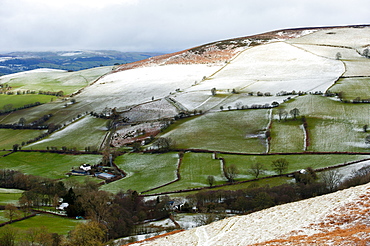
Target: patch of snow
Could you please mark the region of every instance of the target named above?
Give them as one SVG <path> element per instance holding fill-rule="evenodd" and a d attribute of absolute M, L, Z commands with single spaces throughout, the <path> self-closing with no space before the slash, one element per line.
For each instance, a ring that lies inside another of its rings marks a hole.
<path fill-rule="evenodd" d="M 4 62 L 8 60 L 15 59 L 14 57 L 0 57 L 0 62 Z"/>
<path fill-rule="evenodd" d="M 77 52 L 68 52 L 60 54 L 58 55 L 61 56 L 74 56 L 83 54 L 83 52 L 79 51 L 75 51 Z"/>

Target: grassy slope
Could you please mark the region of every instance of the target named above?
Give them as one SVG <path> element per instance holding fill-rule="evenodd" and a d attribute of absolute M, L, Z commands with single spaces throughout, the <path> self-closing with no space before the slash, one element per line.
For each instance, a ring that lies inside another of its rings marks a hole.
<path fill-rule="evenodd" d="M 267 149 L 264 145 L 265 141 L 257 138 L 251 138 L 246 136 L 258 134 L 266 128 L 268 121 L 267 110 L 239 110 L 237 111 L 226 111 L 219 113 L 208 114 L 186 120 L 181 124 L 175 125 L 169 129 L 163 136 L 173 138 L 176 142 L 176 147 L 181 148 L 194 148 L 207 149 L 221 151 L 250 152 L 259 153 L 263 152 Z"/>
<path fill-rule="evenodd" d="M 158 154 L 153 155 L 151 154 L 126 154 L 115 159 L 115 163 L 129 175 L 122 179 L 103 186 L 102 189 L 107 191 L 116 192 L 123 190 L 125 191 L 131 189 L 139 192 L 159 186 L 174 180 L 176 179 L 177 161 L 178 157 L 176 153 Z"/>
<path fill-rule="evenodd" d="M 101 155 L 66 155 L 47 153 L 32 152 L 32 153 L 17 152 L 12 154 L 5 157 L 0 158 L 1 168 L 19 170 L 26 174 L 31 174 L 33 175 L 56 179 L 59 178 L 66 178 L 65 174 L 71 170 L 71 167 L 76 167 L 84 163 L 93 164 L 97 164 L 101 159 Z"/>
<path fill-rule="evenodd" d="M 197 187 L 204 187 L 209 186 L 207 179 L 208 176 L 211 175 L 215 177 L 215 185 L 224 183 L 226 179 L 224 178 L 219 160 L 212 159 L 212 155 L 208 153 L 185 153 L 182 164 L 180 170 L 181 179 L 178 181 L 162 188 L 157 189 L 150 193 L 155 193 L 169 191 L 194 188 Z"/>
<path fill-rule="evenodd" d="M 35 130 L 20 130 L 4 129 L 0 129 L 0 149 L 12 149 L 13 144 L 18 144 L 21 146 L 22 142 L 26 142 L 26 141 L 34 138 L 42 134 L 45 131 Z"/>
<path fill-rule="evenodd" d="M 49 102 L 56 97 L 53 96 L 33 94 L 11 95 L 0 94 L 0 109 L 3 109 L 4 105 L 8 104 L 12 104 L 14 108 L 18 108 L 28 104 L 31 104 L 36 102 L 45 103 Z"/>
<path fill-rule="evenodd" d="M 61 130 L 54 133 L 48 137 L 40 141 L 33 144 L 28 145 L 23 149 L 38 149 L 45 150 L 49 146 L 58 147 L 59 150 L 64 146 L 71 148 L 75 147 L 79 150 L 84 150 L 84 148 L 88 146 L 92 146 L 98 148 L 102 142 L 107 132 L 105 128 L 106 124 L 106 120 L 94 118 L 90 116 L 85 116 L 85 117 L 77 121 L 66 127 Z"/>
<path fill-rule="evenodd" d="M 301 127 L 302 123 L 300 120 L 292 121 L 286 121 L 282 120 L 280 121 L 274 121 L 272 125 L 271 132 L 270 151 L 271 153 L 280 152 L 302 152 L 304 148 L 304 133 Z"/>
<path fill-rule="evenodd" d="M 370 79 L 369 77 L 363 78 L 360 77 L 356 78 L 342 78 L 333 86 L 329 89 L 333 92 L 343 92 L 343 96 L 345 100 L 352 100 L 358 97 L 362 99 L 366 99 L 370 98 Z"/>
<path fill-rule="evenodd" d="M 9 189 L 1 188 L 0 191 L 0 205 L 5 205 L 9 203 L 17 204 L 18 200 L 23 192 L 23 190 L 13 189 Z"/>
<path fill-rule="evenodd" d="M 277 174 L 273 170 L 271 165 L 274 160 L 282 158 L 286 159 L 289 163 L 289 167 L 287 172 L 291 172 L 299 170 L 304 168 L 311 167 L 315 169 L 324 167 L 328 166 L 332 166 L 343 163 L 357 160 L 361 160 L 370 157 L 365 155 L 282 155 L 254 156 L 250 156 L 222 155 L 225 159 L 227 165 L 235 164 L 238 168 L 240 174 L 238 179 L 253 178 L 248 172 L 252 164 L 257 163 L 261 163 L 266 167 L 267 171 L 266 175 L 261 175 L 261 177 L 268 175 L 272 175 Z"/>
<path fill-rule="evenodd" d="M 52 215 L 49 215 L 41 214 L 25 220 L 13 223 L 11 226 L 20 229 L 25 230 L 33 228 L 38 228 L 42 227 L 47 228 L 48 232 L 52 233 L 56 233 L 64 235 L 67 235 L 69 231 L 71 231 L 78 223 L 82 223 L 86 221 L 80 220 L 75 220 Z"/>
<path fill-rule="evenodd" d="M 30 72 L 24 72 L 0 77 L 0 83 L 6 83 L 10 86 L 12 86 L 14 91 L 20 90 L 51 91 L 57 92 L 61 90 L 66 94 L 70 94 L 76 91 L 81 88 L 86 86 L 92 82 L 99 77 L 112 70 L 112 67 L 100 67 L 96 68 L 90 69 L 73 72 L 69 72 L 58 70 L 50 70 L 47 72 L 43 72 L 43 70 L 37 70 Z"/>

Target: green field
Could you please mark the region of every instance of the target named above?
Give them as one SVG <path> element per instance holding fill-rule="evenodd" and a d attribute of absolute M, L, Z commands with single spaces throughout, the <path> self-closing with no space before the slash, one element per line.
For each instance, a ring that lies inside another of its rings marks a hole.
<path fill-rule="evenodd" d="M 164 187 L 155 190 L 149 193 L 156 193 L 170 191 L 200 187 L 204 187 L 209 186 L 206 178 L 210 175 L 214 176 L 215 180 L 214 185 L 226 183 L 226 179 L 223 175 L 220 162 L 219 160 L 212 159 L 212 154 L 206 153 L 185 153 L 181 166 L 180 171 L 181 179 L 174 183 Z"/>
<path fill-rule="evenodd" d="M 6 214 L 6 211 L 4 210 L 0 210 L 0 223 L 8 222 L 9 220 L 9 219 Z M 18 211 L 18 213 L 14 215 L 13 220 L 15 219 L 19 219 L 19 218 L 23 217 L 23 213 L 20 211 Z"/>
<path fill-rule="evenodd" d="M 336 101 L 332 98 L 325 97 L 317 95 L 303 95 L 305 96 L 300 96 L 295 99 L 291 100 L 284 104 L 285 107 L 288 112 L 294 108 L 298 108 L 300 112 L 300 115 L 304 115 L 308 117 L 327 119 L 332 119 L 347 120 L 352 124 L 356 126 L 361 126 L 361 127 L 365 124 L 370 124 L 370 108 L 368 104 L 361 104 L 343 103 L 339 101 Z M 277 111 L 275 114 L 277 118 Z"/>
<path fill-rule="evenodd" d="M 64 145 L 68 148 L 75 148 L 78 150 L 83 150 L 89 146 L 99 149 L 105 136 L 108 132 L 106 129 L 106 120 L 89 116 L 86 116 L 45 138 L 38 142 L 29 145 L 24 147 L 24 149 L 33 149 L 44 150 L 48 147 L 52 146 L 61 149 Z"/>
<path fill-rule="evenodd" d="M 107 191 L 116 192 L 121 190 L 125 191 L 131 189 L 139 192 L 153 188 L 167 183 L 176 179 L 176 174 L 178 158 L 177 153 L 155 154 L 133 154 L 126 154 L 115 159 L 115 163 L 123 170 L 127 173 L 127 177 L 103 186 L 102 189 Z"/>
<path fill-rule="evenodd" d="M 345 100 L 352 100 L 358 97 L 362 99 L 366 99 L 370 98 L 370 78 L 368 77 L 356 77 L 354 78 L 342 78 L 337 81 L 338 82 L 329 89 L 333 92 L 342 92 L 344 101 Z"/>
<path fill-rule="evenodd" d="M 177 124 L 169 128 L 163 136 L 175 139 L 177 148 L 193 148 L 206 149 L 218 151 L 250 152 L 255 153 L 261 153 L 266 151 L 265 140 L 254 137 L 266 129 L 268 122 L 267 110 L 262 109 L 260 110 L 245 110 L 227 111 L 207 114 L 197 117 L 185 120 L 181 124 Z"/>
<path fill-rule="evenodd" d="M 313 155 L 309 154 L 293 155 L 224 155 L 223 153 L 222 157 L 225 158 L 226 165 L 230 165 L 232 164 L 236 165 L 239 171 L 239 174 L 236 180 L 244 180 L 253 178 L 249 173 L 250 168 L 252 164 L 256 163 L 260 163 L 264 165 L 267 170 L 266 175 L 261 175 L 260 177 L 277 174 L 271 167 L 272 161 L 282 158 L 286 159 L 289 163 L 289 166 L 287 172 L 292 172 L 297 171 L 304 168 L 311 167 L 315 169 L 330 166 L 332 166 L 353 161 L 365 159 L 370 157 L 370 155 Z"/>
<path fill-rule="evenodd" d="M 17 204 L 18 200 L 23 192 L 23 190 L 14 189 L 10 189 L 0 188 L 0 205 L 5 205 L 9 203 Z"/>
<path fill-rule="evenodd" d="M 48 153 L 30 152 L 32 153 L 21 152 L 17 152 L 12 154 L 5 157 L 0 158 L 0 167 L 3 169 L 12 169 L 22 171 L 23 173 L 55 179 L 62 178 L 66 178 L 66 173 L 70 171 L 72 167 L 76 167 L 84 163 L 95 165 L 101 161 L 101 155 L 69 155 Z"/>
<path fill-rule="evenodd" d="M 21 107 L 25 105 L 32 104 L 36 102 L 45 103 L 47 103 L 56 98 L 55 96 L 44 95 L 32 94 L 12 95 L 10 95 L 0 94 L 0 110 L 3 110 L 5 105 L 7 105 L 11 104 L 13 109 L 15 109 Z"/>
<path fill-rule="evenodd" d="M 23 230 L 25 230 L 33 228 L 39 228 L 43 227 L 47 228 L 48 232 L 51 233 L 56 233 L 64 235 L 67 235 L 69 231 L 73 230 L 75 226 L 79 223 L 82 223 L 86 221 L 82 220 L 76 220 L 67 218 L 59 217 L 61 216 L 42 214 L 40 214 L 35 216 L 28 219 L 17 222 L 11 224 L 12 227 L 17 228 Z"/>
<path fill-rule="evenodd" d="M 302 128 L 302 123 L 300 120 L 292 121 L 285 121 L 283 120 L 279 121 L 275 120 L 272 125 L 271 132 L 270 151 L 271 153 L 282 152 L 302 152 L 304 149 L 304 144 L 305 140 L 304 136 L 304 132 Z"/>
<path fill-rule="evenodd" d="M 286 159 L 289 163 L 288 169 L 288 173 L 311 167 L 315 169 L 342 164 L 358 160 L 362 160 L 370 157 L 370 155 L 298 155 L 243 155 L 219 154 L 218 156 L 224 158 L 226 166 L 235 165 L 239 171 L 235 181 L 244 181 L 256 178 L 250 172 L 251 165 L 258 162 L 263 164 L 265 168 L 265 173 L 260 175 L 259 178 L 278 174 L 273 169 L 271 165 L 273 161 L 282 158 Z M 144 194 L 156 193 L 210 186 L 207 181 L 207 176 L 211 175 L 215 177 L 215 181 L 214 185 L 224 184 L 228 183 L 222 172 L 220 161 L 212 159 L 212 155 L 208 153 L 186 153 L 183 160 L 180 171 L 181 179 L 174 183 Z M 234 190 L 247 188 L 256 185 L 261 186 L 268 185 L 272 186 L 279 185 L 295 180 L 293 178 L 281 177 L 275 177 L 256 181 L 222 187 L 216 189 Z M 191 194 L 191 192 L 182 194 L 184 195 Z"/>
<path fill-rule="evenodd" d="M 0 149 L 12 149 L 12 148 L 14 144 L 18 144 L 21 146 L 22 142 L 25 142 L 29 140 L 33 139 L 38 136 L 45 132 L 46 131 L 40 130 L 20 130 L 4 129 L 0 129 Z"/>

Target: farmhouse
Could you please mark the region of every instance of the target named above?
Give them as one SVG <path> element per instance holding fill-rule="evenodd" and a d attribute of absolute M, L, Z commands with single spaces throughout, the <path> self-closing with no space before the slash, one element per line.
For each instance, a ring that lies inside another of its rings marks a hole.
<path fill-rule="evenodd" d="M 63 210 L 69 206 L 69 204 L 67 203 L 62 203 L 57 207 L 56 208 L 56 209 L 61 210 Z"/>
<path fill-rule="evenodd" d="M 86 171 L 90 171 L 92 167 L 91 166 L 90 164 L 82 164 L 79 168 L 82 170 Z"/>

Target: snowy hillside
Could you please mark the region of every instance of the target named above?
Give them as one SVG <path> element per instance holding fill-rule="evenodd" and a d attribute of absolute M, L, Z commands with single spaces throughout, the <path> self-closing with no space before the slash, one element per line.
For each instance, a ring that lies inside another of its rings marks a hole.
<path fill-rule="evenodd" d="M 301 91 L 305 92 L 326 91 L 342 76 L 364 76 L 369 74 L 368 70 L 369 60 L 360 54 L 363 45 L 370 42 L 366 37 L 369 27 L 359 28 L 346 27 L 318 30 L 308 30 L 288 35 L 283 32 L 278 32 L 267 37 L 262 35 L 257 37 L 217 43 L 212 45 L 202 46 L 182 52 L 151 58 L 144 61 L 121 66 L 112 73 L 102 78 L 96 83 L 84 90 L 80 97 L 83 101 L 87 100 L 94 107 L 129 107 L 155 99 L 169 97 L 184 105 L 187 110 L 199 110 L 206 111 L 212 109 L 217 109 L 227 103 L 232 106 L 238 101 L 245 105 L 258 104 L 262 105 L 271 104 L 274 100 L 280 103 L 286 98 L 282 97 L 248 97 L 249 92 L 255 95 L 257 92 L 268 93 L 273 96 L 280 91 Z M 211 92 L 212 87 L 223 97 L 212 97 Z M 349 42 L 347 37 L 362 37 Z M 340 52 L 341 60 L 335 56 Z M 240 94 L 231 94 L 233 90 Z M 213 58 L 208 60 L 204 57 Z"/>
<path fill-rule="evenodd" d="M 370 224 L 368 218 L 370 191 L 370 184 L 335 192 L 334 193 L 297 202 L 274 207 L 247 215 L 228 218 L 208 225 L 192 229 L 156 239 L 134 244 L 135 245 L 196 245 L 200 246 L 205 245 L 365 245 L 370 239 Z"/>

